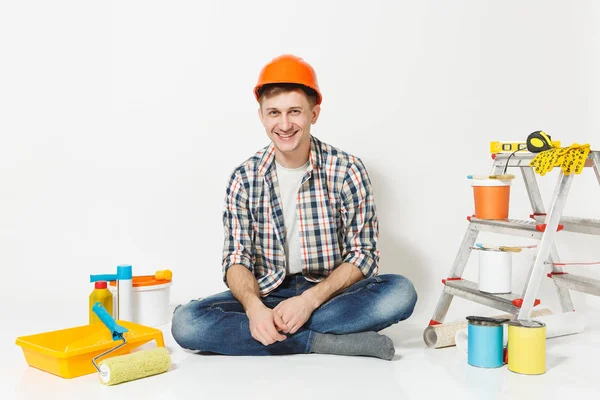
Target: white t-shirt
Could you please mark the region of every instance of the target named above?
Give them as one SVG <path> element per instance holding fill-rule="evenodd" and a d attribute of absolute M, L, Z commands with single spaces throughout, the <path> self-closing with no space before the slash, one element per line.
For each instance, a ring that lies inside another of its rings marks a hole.
<path fill-rule="evenodd" d="M 301 273 L 303 264 L 301 254 L 301 244 L 298 227 L 297 208 L 297 195 L 304 175 L 308 166 L 308 162 L 299 168 L 291 169 L 283 167 L 276 162 L 277 173 L 279 186 L 280 199 L 284 220 L 286 243 L 285 254 L 286 252 L 287 274 Z"/>

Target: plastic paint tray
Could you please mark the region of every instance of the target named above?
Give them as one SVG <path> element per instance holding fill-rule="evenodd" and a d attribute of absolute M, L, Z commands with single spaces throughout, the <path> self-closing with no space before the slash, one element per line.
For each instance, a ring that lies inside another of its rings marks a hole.
<path fill-rule="evenodd" d="M 97 372 L 92 362 L 93 358 L 123 343 L 121 339 L 113 340 L 112 333 L 103 322 L 93 324 L 32 335 L 18 337 L 16 341 L 17 345 L 21 346 L 27 363 L 30 366 L 67 379 L 73 378 Z M 106 356 L 108 358 L 129 353 L 134 349 L 154 339 L 158 347 L 164 347 L 162 331 L 157 329 L 126 321 L 116 321 L 129 331 L 124 334 L 127 344 Z"/>

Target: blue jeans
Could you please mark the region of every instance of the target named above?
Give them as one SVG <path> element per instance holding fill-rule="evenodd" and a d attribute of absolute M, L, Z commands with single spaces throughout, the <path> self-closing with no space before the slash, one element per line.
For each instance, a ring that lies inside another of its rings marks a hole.
<path fill-rule="evenodd" d="M 311 353 L 315 333 L 344 334 L 368 331 L 379 331 L 411 316 L 417 300 L 417 295 L 412 283 L 402 275 L 380 275 L 359 281 L 325 303 L 315 310 L 304 326 L 293 334 L 286 334 L 286 340 L 266 346 L 252 337 L 249 327 L 249 321 L 241 304 L 227 291 L 199 300 L 193 300 L 176 308 L 172 321 L 172 333 L 175 340 L 182 348 L 228 355 L 275 355 Z M 287 276 L 282 284 L 261 301 L 271 309 L 284 300 L 301 294 L 315 284 L 307 281 L 300 275 Z"/>

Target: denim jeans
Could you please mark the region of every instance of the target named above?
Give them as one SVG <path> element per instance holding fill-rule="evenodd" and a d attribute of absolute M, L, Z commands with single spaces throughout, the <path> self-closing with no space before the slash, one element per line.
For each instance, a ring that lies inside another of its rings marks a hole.
<path fill-rule="evenodd" d="M 411 316 L 417 300 L 417 295 L 413 285 L 408 279 L 400 275 L 387 274 L 375 276 L 359 281 L 325 303 L 315 310 L 304 326 L 292 334 L 286 334 L 286 340 L 266 346 L 252 337 L 249 327 L 249 321 L 241 304 L 227 291 L 199 300 L 193 300 L 176 308 L 172 321 L 172 333 L 175 340 L 182 348 L 228 355 L 275 355 L 311 353 L 315 333 L 343 334 L 367 331 L 380 331 Z M 282 301 L 301 294 L 315 284 L 307 281 L 300 275 L 287 276 L 282 284 L 261 301 L 268 307 L 273 308 Z"/>

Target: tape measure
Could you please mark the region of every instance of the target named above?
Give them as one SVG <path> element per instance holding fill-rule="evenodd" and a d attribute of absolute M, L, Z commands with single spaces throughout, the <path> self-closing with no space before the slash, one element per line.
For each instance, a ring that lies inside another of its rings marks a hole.
<path fill-rule="evenodd" d="M 561 147 L 556 145 L 551 141 L 551 136 L 542 131 L 535 131 L 530 134 L 527 138 L 527 150 L 533 153 L 537 153 L 557 147 Z"/>

